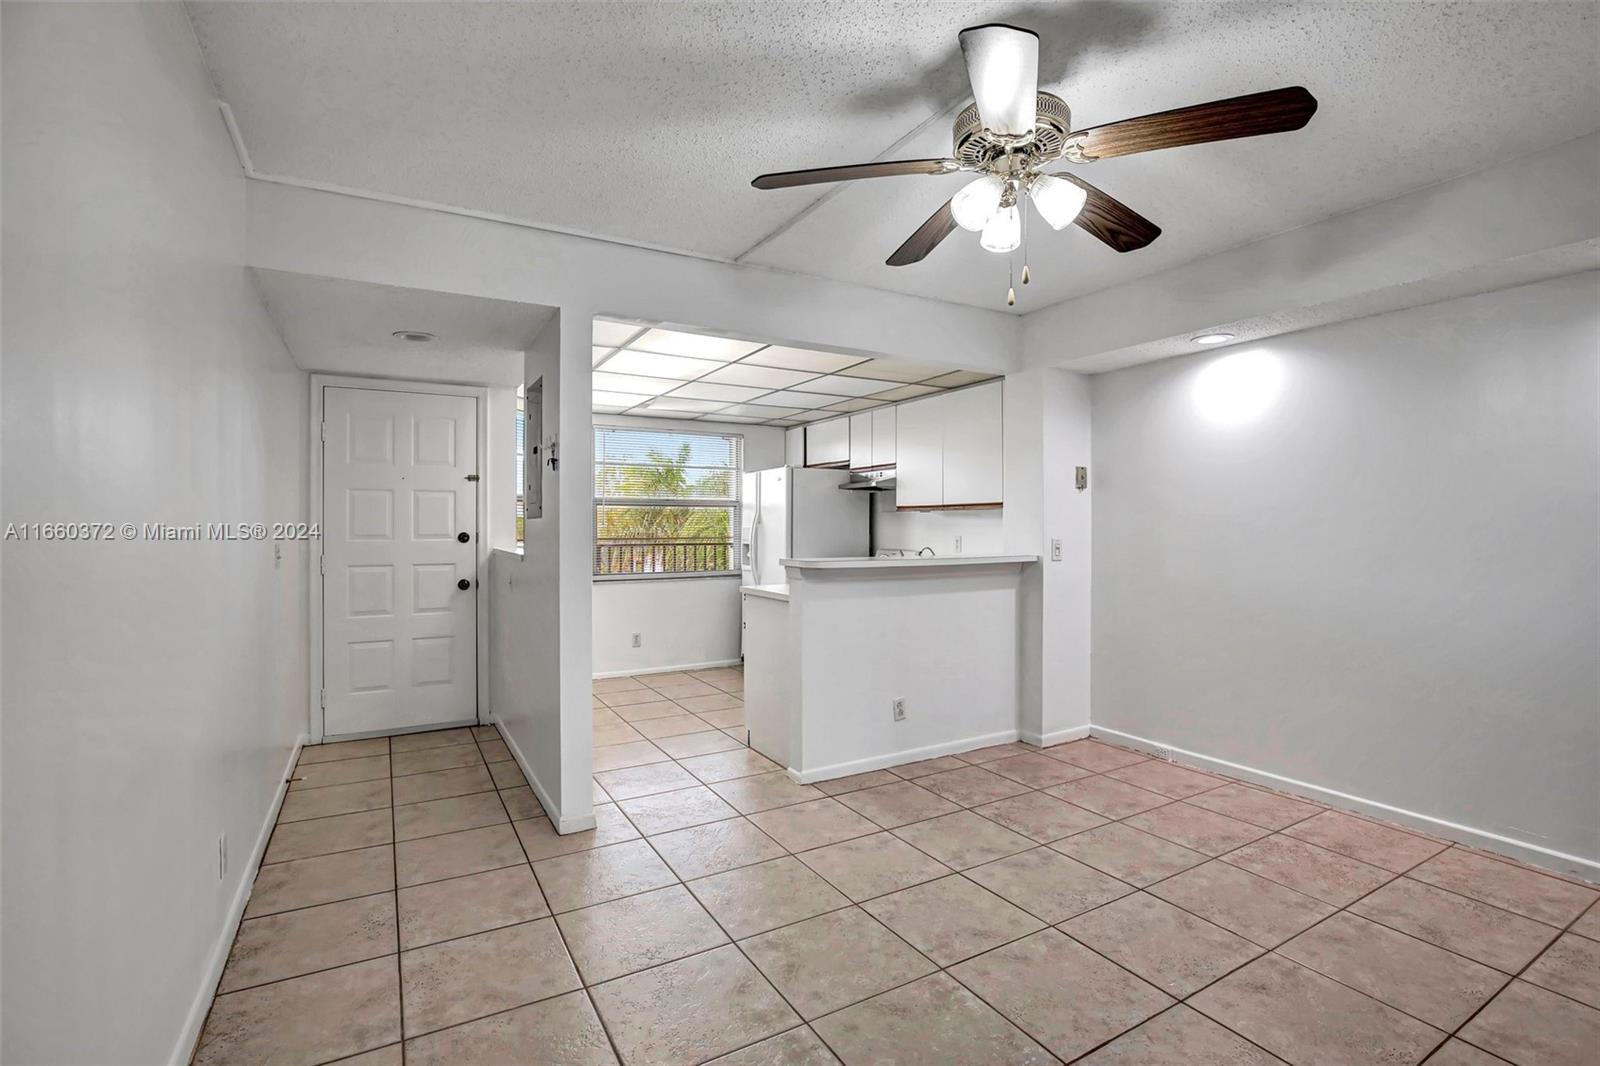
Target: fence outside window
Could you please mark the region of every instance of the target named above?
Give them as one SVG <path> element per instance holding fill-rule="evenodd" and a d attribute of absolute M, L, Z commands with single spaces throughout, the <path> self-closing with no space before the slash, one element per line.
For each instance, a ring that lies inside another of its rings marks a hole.
<path fill-rule="evenodd" d="M 595 426 L 595 532 L 593 575 L 608 578 L 738 573 L 738 562 L 734 547 L 740 526 L 743 438 L 739 435 L 607 426 Z"/>

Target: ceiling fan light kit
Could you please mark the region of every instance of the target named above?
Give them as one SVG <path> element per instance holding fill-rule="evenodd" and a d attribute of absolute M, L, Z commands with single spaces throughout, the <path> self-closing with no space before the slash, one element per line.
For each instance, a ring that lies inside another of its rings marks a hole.
<path fill-rule="evenodd" d="M 921 261 L 957 227 L 980 234 L 979 246 L 994 253 L 1011 254 L 1024 242 L 1026 201 L 1054 231 L 1075 224 L 1117 252 L 1129 252 L 1147 246 L 1161 234 L 1161 228 L 1087 182 L 1067 173 L 1044 173 L 1044 168 L 1060 161 L 1076 164 L 1160 149 L 1298 130 L 1307 124 L 1318 106 L 1310 91 L 1297 86 L 1246 95 L 1073 131 L 1070 108 L 1059 96 L 1038 90 L 1038 36 L 1031 31 L 999 23 L 963 29 L 958 37 L 975 99 L 955 118 L 952 158 L 890 161 L 764 174 L 751 183 L 762 190 L 880 177 L 974 172 L 979 175 L 936 210 L 885 262 L 894 267 Z M 1021 283 L 1029 283 L 1032 274 L 1024 261 Z M 1007 305 L 1015 305 L 1015 285 L 1008 287 Z"/>

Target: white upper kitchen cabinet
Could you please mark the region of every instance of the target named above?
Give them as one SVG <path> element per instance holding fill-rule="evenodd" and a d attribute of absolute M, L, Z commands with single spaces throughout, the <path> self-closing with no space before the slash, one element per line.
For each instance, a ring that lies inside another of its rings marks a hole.
<path fill-rule="evenodd" d="M 872 450 L 871 465 L 877 469 L 896 465 L 896 435 L 897 407 L 892 405 L 871 410 Z"/>
<path fill-rule="evenodd" d="M 894 408 L 895 429 L 896 507 L 902 509 L 1001 506 L 1003 499 L 1002 428 L 1002 381 L 994 382 L 903 403 Z"/>
<path fill-rule="evenodd" d="M 811 467 L 849 466 L 851 457 L 850 440 L 850 421 L 847 416 L 811 424 L 805 427 L 806 451 L 806 466 Z"/>
<path fill-rule="evenodd" d="M 943 502 L 945 506 L 998 505 L 1002 502 L 1003 468 L 1002 445 L 1002 382 L 995 381 L 948 394 L 943 436 Z"/>
<path fill-rule="evenodd" d="M 785 431 L 785 465 L 794 466 L 805 466 L 805 436 L 804 427 L 792 427 Z"/>
<path fill-rule="evenodd" d="M 954 394 L 941 394 L 898 405 L 896 411 L 896 506 L 900 509 L 943 506 L 944 429 Z"/>
<path fill-rule="evenodd" d="M 850 448 L 850 469 L 855 470 L 867 469 L 873 465 L 873 440 L 872 413 L 868 411 L 852 415 L 849 420 Z"/>

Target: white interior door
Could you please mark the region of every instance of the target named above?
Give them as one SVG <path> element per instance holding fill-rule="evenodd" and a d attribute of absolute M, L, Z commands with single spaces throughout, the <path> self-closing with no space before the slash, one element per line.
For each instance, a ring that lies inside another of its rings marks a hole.
<path fill-rule="evenodd" d="M 325 736 L 411 729 L 477 718 L 477 400 L 473 397 L 326 386 L 324 392 L 323 471 L 323 715 Z"/>

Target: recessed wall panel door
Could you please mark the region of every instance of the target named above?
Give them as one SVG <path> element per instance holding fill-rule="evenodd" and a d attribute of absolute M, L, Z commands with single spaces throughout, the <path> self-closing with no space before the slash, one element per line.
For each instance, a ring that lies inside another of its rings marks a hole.
<path fill-rule="evenodd" d="M 326 736 L 395 731 L 474 720 L 477 716 L 477 487 L 476 476 L 477 400 L 469 397 L 328 386 L 324 390 L 322 573 L 323 595 L 323 728 Z"/>

